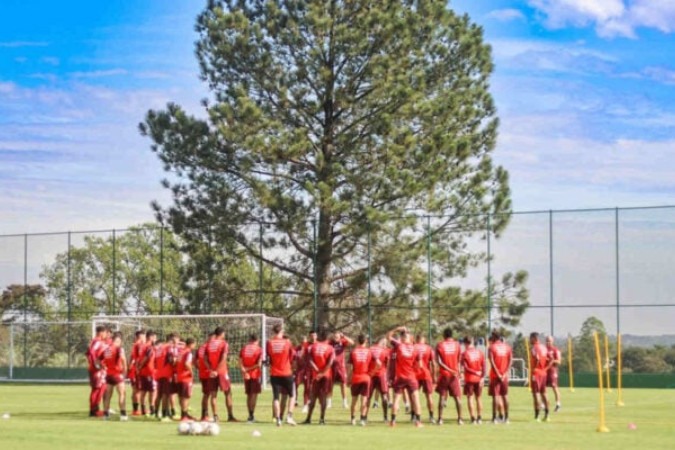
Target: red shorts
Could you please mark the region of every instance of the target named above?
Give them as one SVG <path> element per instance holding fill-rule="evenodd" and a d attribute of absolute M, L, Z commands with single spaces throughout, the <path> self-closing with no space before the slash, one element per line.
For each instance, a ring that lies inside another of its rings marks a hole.
<path fill-rule="evenodd" d="M 533 393 L 545 393 L 547 377 L 545 373 L 541 374 L 534 373 L 531 377 L 531 389 Z"/>
<path fill-rule="evenodd" d="M 481 396 L 482 392 L 482 383 L 480 382 L 465 382 L 464 387 L 464 395 L 469 396 L 475 395 L 476 396 Z"/>
<path fill-rule="evenodd" d="M 419 388 L 426 394 L 430 394 L 433 393 L 433 381 L 430 379 L 418 379 Z"/>
<path fill-rule="evenodd" d="M 299 369 L 295 374 L 295 382 L 296 386 L 300 386 L 302 384 L 306 382 L 306 371 L 303 367 L 303 369 Z"/>
<path fill-rule="evenodd" d="M 105 371 L 99 370 L 100 371 L 89 372 L 89 384 L 92 389 L 99 389 L 106 384 L 106 378 Z"/>
<path fill-rule="evenodd" d="M 220 390 L 221 390 L 225 393 L 229 392 L 231 388 L 231 383 L 229 378 L 229 374 L 225 373 L 226 374 L 219 374 L 218 377 L 218 383 Z"/>
<path fill-rule="evenodd" d="M 411 396 L 414 391 L 416 391 L 420 388 L 416 379 L 411 379 L 397 378 L 394 382 L 393 387 L 395 394 L 401 394 L 406 389 Z"/>
<path fill-rule="evenodd" d="M 192 381 L 186 381 L 184 382 L 178 382 L 176 383 L 177 389 L 177 393 L 181 399 L 190 399 L 192 395 L 192 391 L 193 383 Z"/>
<path fill-rule="evenodd" d="M 116 375 L 106 375 L 105 380 L 107 385 L 110 385 L 115 386 L 121 383 L 124 383 L 124 376 L 120 374 Z"/>
<path fill-rule="evenodd" d="M 260 394 L 262 389 L 261 388 L 261 380 L 260 378 L 256 378 L 254 379 L 249 379 L 244 381 L 245 392 L 247 395 L 256 394 Z"/>
<path fill-rule="evenodd" d="M 552 368 L 547 372 L 546 385 L 549 387 L 558 387 L 558 369 L 556 368 Z"/>
<path fill-rule="evenodd" d="M 333 382 L 336 383 L 347 383 L 346 367 L 342 364 L 333 364 Z"/>
<path fill-rule="evenodd" d="M 324 377 L 319 379 L 314 379 L 312 382 L 312 393 L 316 396 L 324 396 L 330 394 L 332 384 L 332 380 L 328 377 Z"/>
<path fill-rule="evenodd" d="M 153 392 L 157 390 L 157 383 L 152 376 L 141 376 L 138 380 L 140 388 L 141 391 L 148 392 Z"/>
<path fill-rule="evenodd" d="M 366 398 L 369 397 L 370 389 L 370 382 L 365 381 L 367 382 L 363 382 L 352 384 L 351 387 L 351 393 L 352 397 L 356 397 L 360 395 Z"/>
<path fill-rule="evenodd" d="M 157 391 L 160 396 L 167 395 L 171 395 L 171 383 L 169 379 L 167 378 L 160 378 L 156 380 Z"/>
<path fill-rule="evenodd" d="M 504 377 L 501 381 L 499 378 L 491 378 L 489 383 L 488 392 L 489 396 L 504 396 L 508 395 L 509 382 L 508 378 Z"/>
<path fill-rule="evenodd" d="M 386 375 L 377 375 L 372 377 L 371 378 L 371 386 L 370 393 L 371 397 L 375 391 L 381 392 L 379 393 L 385 395 L 388 393 L 388 384 L 387 380 Z"/>
<path fill-rule="evenodd" d="M 461 387 L 459 377 L 450 375 L 441 375 L 438 380 L 436 388 L 436 392 L 441 395 L 445 395 L 447 393 L 454 398 L 458 398 L 462 395 L 461 391 Z"/>
<path fill-rule="evenodd" d="M 130 381 L 132 386 L 136 386 L 137 377 L 135 365 L 132 365 L 128 372 L 127 377 Z"/>

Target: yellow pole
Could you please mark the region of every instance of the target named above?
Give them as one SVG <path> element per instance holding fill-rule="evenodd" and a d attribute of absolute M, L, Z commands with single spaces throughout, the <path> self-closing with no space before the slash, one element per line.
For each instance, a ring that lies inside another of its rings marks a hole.
<path fill-rule="evenodd" d="M 531 362 L 531 356 L 530 352 L 529 341 L 527 337 L 524 337 L 525 344 L 527 356 L 526 357 L 527 361 L 528 373 L 528 389 L 530 392 L 532 391 L 531 386 L 532 377 Z"/>
<path fill-rule="evenodd" d="M 603 377 L 602 360 L 600 348 L 599 340 L 597 332 L 594 332 L 594 338 L 596 359 L 598 376 L 599 400 L 600 411 L 599 424 L 596 432 L 604 432 L 610 432 L 605 423 L 605 405 L 604 400 Z"/>
<path fill-rule="evenodd" d="M 617 399 L 617 406 L 625 406 L 622 398 L 622 354 L 621 356 L 622 349 L 621 336 L 619 333 L 617 336 L 617 390 L 618 394 Z"/>
<path fill-rule="evenodd" d="M 573 341 L 571 337 L 572 336 L 568 336 L 568 361 L 569 383 L 570 392 L 574 392 L 574 382 L 573 359 Z"/>
<path fill-rule="evenodd" d="M 610 372 L 609 345 L 608 340 L 608 336 L 605 332 L 604 337 L 605 362 L 606 374 L 606 388 L 607 392 L 612 392 L 611 385 Z"/>

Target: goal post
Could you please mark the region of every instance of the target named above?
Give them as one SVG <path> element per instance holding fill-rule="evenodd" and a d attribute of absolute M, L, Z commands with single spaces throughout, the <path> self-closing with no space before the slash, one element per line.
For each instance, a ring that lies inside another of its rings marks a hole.
<path fill-rule="evenodd" d="M 97 316 L 92 319 L 92 337 L 97 326 L 102 325 L 108 326 L 115 331 L 122 331 L 125 350 L 129 356 L 134 337 L 134 331 L 141 329 L 147 331 L 151 330 L 163 338 L 170 333 L 176 333 L 183 339 L 193 337 L 199 347 L 218 326 L 223 327 L 229 346 L 228 361 L 229 375 L 233 383 L 239 383 L 243 382 L 239 368 L 239 351 L 248 341 L 249 334 L 257 334 L 264 354 L 262 359 L 266 358 L 266 342 L 275 324 L 283 324 L 283 319 L 260 314 L 223 314 L 221 315 L 158 315 L 136 316 Z M 263 387 L 267 388 L 268 368 L 263 365 Z"/>

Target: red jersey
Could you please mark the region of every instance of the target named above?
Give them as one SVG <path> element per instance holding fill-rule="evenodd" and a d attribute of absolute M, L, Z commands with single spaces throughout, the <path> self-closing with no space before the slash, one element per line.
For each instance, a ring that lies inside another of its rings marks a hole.
<path fill-rule="evenodd" d="M 140 362 L 142 358 L 142 354 L 145 346 L 145 343 L 138 341 L 133 344 L 131 351 L 131 364 L 135 364 Z"/>
<path fill-rule="evenodd" d="M 547 359 L 548 350 L 545 345 L 541 343 L 537 343 L 532 346 L 531 351 L 531 367 L 535 375 L 546 375 Z"/>
<path fill-rule="evenodd" d="M 442 376 L 450 377 L 454 374 L 447 370 L 443 365 L 450 369 L 455 372 L 455 375 L 459 373 L 459 366 L 461 354 L 461 348 L 459 342 L 451 338 L 450 338 L 438 343 L 436 347 L 436 351 L 437 357 L 442 364 L 439 364 L 439 371 Z"/>
<path fill-rule="evenodd" d="M 240 352 L 240 357 L 242 361 L 244 367 L 249 367 L 257 365 L 260 361 L 262 357 L 262 349 L 258 343 L 249 343 L 243 347 Z M 259 367 L 248 372 L 251 379 L 260 379 L 262 374 Z"/>
<path fill-rule="evenodd" d="M 366 347 L 357 347 L 352 350 L 350 357 L 350 363 L 353 367 L 351 383 L 354 384 L 370 382 L 370 375 L 369 373 L 371 369 L 372 355 L 370 349 Z"/>
<path fill-rule="evenodd" d="M 316 367 L 316 371 L 312 366 L 312 371 L 314 375 L 323 370 L 334 358 L 334 350 L 333 346 L 325 342 L 316 342 L 309 347 L 309 359 Z M 332 368 L 328 368 L 325 374 L 326 377 L 331 378 L 332 376 Z"/>
<path fill-rule="evenodd" d="M 193 360 L 193 351 L 185 347 L 178 356 L 175 369 L 178 382 L 184 383 L 188 382 L 192 382 L 193 378 L 192 364 Z"/>
<path fill-rule="evenodd" d="M 170 361 L 171 357 L 170 355 L 171 349 L 169 344 L 161 344 L 155 347 L 155 368 L 156 366 L 155 375 L 155 379 L 170 378 L 173 376 L 173 366 Z"/>
<path fill-rule="evenodd" d="M 102 363 L 106 370 L 107 375 L 114 376 L 123 375 L 123 369 L 124 349 L 120 347 L 110 346 L 105 349 L 102 355 Z"/>
<path fill-rule="evenodd" d="M 295 348 L 295 357 L 296 367 L 298 371 L 302 371 L 306 368 L 307 360 L 307 354 L 309 346 L 309 342 L 303 342 Z"/>
<path fill-rule="evenodd" d="M 95 336 L 90 343 L 87 353 L 87 359 L 89 363 L 89 371 L 94 372 L 98 370 L 95 365 L 95 361 L 100 361 L 103 353 L 108 346 L 104 340 Z"/>
<path fill-rule="evenodd" d="M 144 365 L 140 366 L 140 375 L 144 377 L 153 377 L 155 372 L 155 349 L 153 345 L 149 344 L 143 348 L 142 353 L 138 360 L 139 366 L 145 359 L 146 361 Z"/>
<path fill-rule="evenodd" d="M 433 357 L 433 352 L 432 347 L 425 343 L 426 344 L 416 344 L 415 347 L 416 351 L 419 353 L 422 364 L 421 369 L 418 364 L 415 366 L 416 374 L 416 378 L 419 380 L 432 380 L 431 366 L 431 361 Z"/>
<path fill-rule="evenodd" d="M 417 352 L 414 344 L 407 344 L 392 338 L 391 342 L 394 347 L 393 352 L 396 356 L 395 379 L 416 380 L 416 367 L 422 356 Z"/>
<path fill-rule="evenodd" d="M 224 375 L 228 373 L 227 358 L 229 347 L 228 343 L 223 339 L 216 338 L 208 342 L 205 351 L 205 359 L 208 361 L 212 371 L 216 371 L 220 375 Z"/>
<path fill-rule="evenodd" d="M 380 369 L 375 371 L 375 367 L 373 367 L 374 373 L 371 374 L 374 376 L 386 376 L 390 353 L 390 350 L 387 348 L 379 345 L 375 345 L 370 348 L 373 362 L 378 361 L 380 362 Z"/>
<path fill-rule="evenodd" d="M 561 354 L 560 350 L 556 347 L 554 346 L 550 346 L 552 347 L 547 347 L 547 364 L 551 363 L 553 361 L 560 361 L 561 359 Z M 554 364 L 551 368 L 557 368 L 558 364 Z"/>
<path fill-rule="evenodd" d="M 498 341 L 489 346 L 488 353 L 489 357 L 494 365 L 494 369 L 491 363 L 490 378 L 493 379 L 498 379 L 497 375 L 494 371 L 495 367 L 499 373 L 508 377 L 509 373 L 508 372 L 512 357 L 512 348 L 505 342 Z"/>
<path fill-rule="evenodd" d="M 334 353 L 334 358 L 335 364 L 345 365 L 345 350 L 349 344 L 346 338 L 344 337 L 338 340 L 331 340 L 329 344 L 333 347 Z"/>
<path fill-rule="evenodd" d="M 465 349 L 461 359 L 465 372 L 464 376 L 465 382 L 476 383 L 482 380 L 485 374 L 485 359 L 482 351 L 474 347 L 470 347 Z"/>
<path fill-rule="evenodd" d="M 291 362 L 294 357 L 294 350 L 291 341 L 287 339 L 275 337 L 267 341 L 267 352 L 270 362 L 270 375 L 273 376 L 287 377 L 293 375 L 292 371 Z"/>

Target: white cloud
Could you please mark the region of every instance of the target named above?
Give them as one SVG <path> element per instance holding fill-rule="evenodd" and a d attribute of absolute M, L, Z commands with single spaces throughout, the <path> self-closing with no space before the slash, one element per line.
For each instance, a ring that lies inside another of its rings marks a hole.
<path fill-rule="evenodd" d="M 597 34 L 603 37 L 612 37 L 619 36 L 632 38 L 636 37 L 635 29 L 643 27 L 648 28 L 655 28 L 665 33 L 675 32 L 675 0 L 544 0 L 530 0 L 529 4 L 544 15 L 546 25 L 553 28 L 560 28 L 570 25 L 580 27 L 591 25 L 595 27 Z"/>
<path fill-rule="evenodd" d="M 486 17 L 493 19 L 503 22 L 508 22 L 516 20 L 520 20 L 525 21 L 526 17 L 520 10 L 511 8 L 504 9 L 500 9 L 494 10 L 488 13 Z"/>
<path fill-rule="evenodd" d="M 116 69 L 105 70 L 87 71 L 83 71 L 69 73 L 71 77 L 78 78 L 98 78 L 114 76 L 125 75 L 129 72 L 126 69 Z"/>

